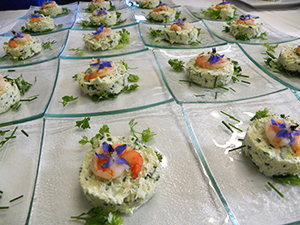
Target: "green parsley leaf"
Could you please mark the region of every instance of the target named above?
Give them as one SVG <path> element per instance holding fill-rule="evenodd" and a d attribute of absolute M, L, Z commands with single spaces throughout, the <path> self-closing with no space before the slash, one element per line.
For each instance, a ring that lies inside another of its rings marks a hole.
<path fill-rule="evenodd" d="M 86 136 L 82 136 L 82 138 L 78 143 L 82 145 L 84 145 L 88 143 L 89 143 L 89 141 L 87 137 Z"/>
<path fill-rule="evenodd" d="M 297 175 L 280 176 L 273 176 L 273 177 L 277 182 L 281 183 L 285 183 L 293 185 L 300 185 L 300 174 L 295 174 Z"/>
<path fill-rule="evenodd" d="M 254 117 L 251 118 L 250 121 L 255 121 L 253 120 L 264 118 L 269 116 L 270 114 L 269 115 L 269 111 L 266 107 L 265 109 L 261 111 L 262 110 L 257 111 Z"/>
<path fill-rule="evenodd" d="M 73 51 L 76 52 L 74 53 L 78 55 L 82 55 L 86 52 L 85 51 L 84 49 L 79 49 L 79 46 L 78 48 L 74 49 L 76 48 L 69 49 L 69 51 Z"/>
<path fill-rule="evenodd" d="M 169 65 L 176 71 L 183 71 L 184 69 L 184 62 L 177 59 L 172 59 L 168 60 Z"/>
<path fill-rule="evenodd" d="M 129 73 L 128 80 L 130 82 L 136 82 L 140 79 L 138 75 L 130 74 Z"/>
<path fill-rule="evenodd" d="M 136 84 L 131 84 L 133 85 L 128 85 L 124 87 L 123 92 L 130 92 L 138 88 L 140 86 Z"/>
<path fill-rule="evenodd" d="M 90 117 L 87 117 L 85 118 L 81 121 L 76 121 L 76 126 L 83 129 L 89 129 L 91 128 L 89 123 L 90 119 Z"/>
<path fill-rule="evenodd" d="M 18 87 L 18 90 L 19 88 L 21 94 L 24 95 L 26 91 L 27 92 L 33 85 L 30 83 L 25 81 L 22 75 L 22 74 L 17 78 L 16 77 L 15 82 Z"/>
<path fill-rule="evenodd" d="M 156 135 L 156 133 L 155 132 L 151 132 L 149 127 L 145 130 L 141 131 L 143 132 L 138 132 L 133 129 L 137 124 L 139 122 L 135 122 L 133 118 L 129 123 L 130 129 L 131 134 L 136 138 L 138 139 L 139 138 L 135 135 L 138 134 L 142 135 L 142 141 L 144 142 L 148 142 L 150 138 Z"/>
<path fill-rule="evenodd" d="M 119 33 L 121 37 L 121 38 L 118 45 L 116 47 L 117 49 L 121 48 L 125 45 L 130 43 L 130 32 L 129 32 L 125 29 L 123 27 L 122 31 L 119 31 Z"/>
<path fill-rule="evenodd" d="M 161 161 L 162 163 L 163 156 L 159 153 L 155 151 L 157 157 L 160 163 Z"/>
<path fill-rule="evenodd" d="M 148 34 L 153 38 L 162 37 L 164 34 L 162 30 L 156 30 L 151 27 L 149 27 L 149 31 Z"/>
<path fill-rule="evenodd" d="M 43 50 L 44 49 L 48 49 L 52 50 L 51 45 L 56 43 L 56 42 L 54 39 L 53 41 L 45 42 L 42 43 Z"/>
<path fill-rule="evenodd" d="M 235 37 L 236 40 L 249 41 L 250 39 L 247 34 L 237 34 Z"/>
<path fill-rule="evenodd" d="M 175 18 L 175 20 L 178 20 L 180 18 L 181 12 L 182 11 L 176 11 Z"/>
<path fill-rule="evenodd" d="M 110 134 L 109 127 L 107 125 L 103 125 L 99 130 L 99 133 L 103 136 L 106 134 Z"/>
<path fill-rule="evenodd" d="M 267 48 L 266 52 L 267 50 L 267 52 L 271 52 L 275 53 L 275 50 L 278 46 L 278 44 L 274 45 L 270 45 L 267 41 L 267 43 L 263 43 L 263 46 Z"/>
<path fill-rule="evenodd" d="M 64 107 L 70 102 L 74 101 L 78 99 L 78 97 L 75 97 L 75 98 L 72 96 L 66 96 L 62 97 L 62 99 L 63 101 L 58 102 L 63 104 L 63 108 Z"/>

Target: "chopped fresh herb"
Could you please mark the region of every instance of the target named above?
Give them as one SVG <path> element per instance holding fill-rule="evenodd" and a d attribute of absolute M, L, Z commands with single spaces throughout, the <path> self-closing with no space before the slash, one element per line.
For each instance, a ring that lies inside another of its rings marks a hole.
<path fill-rule="evenodd" d="M 236 40 L 249 41 L 250 39 L 247 34 L 237 34 L 235 37 Z"/>
<path fill-rule="evenodd" d="M 136 126 L 138 122 L 135 122 L 133 118 L 129 123 L 130 128 L 131 132 L 131 133 L 134 137 L 138 139 L 139 138 L 135 135 L 138 134 L 142 135 L 142 141 L 144 142 L 148 142 L 150 138 L 156 135 L 154 132 L 151 132 L 149 127 L 145 130 L 141 131 L 143 132 L 138 132 L 133 129 L 134 127 L 135 126 Z"/>
<path fill-rule="evenodd" d="M 4 130 L 6 131 L 0 131 L 0 136 L 4 136 L 5 134 L 6 133 L 10 131 L 8 130 Z"/>
<path fill-rule="evenodd" d="M 138 84 L 131 84 L 133 85 L 128 85 L 124 87 L 123 92 L 130 92 L 138 88 L 139 87 Z"/>
<path fill-rule="evenodd" d="M 54 39 L 53 41 L 49 42 L 51 41 L 47 42 L 43 42 L 42 45 L 43 49 L 48 49 L 52 50 L 51 45 L 56 43 L 56 42 Z"/>
<path fill-rule="evenodd" d="M 162 163 L 163 156 L 159 153 L 155 151 L 157 157 L 160 163 L 161 161 Z"/>
<path fill-rule="evenodd" d="M 107 212 L 102 209 L 99 207 L 95 208 L 93 208 L 86 213 L 83 213 L 78 216 L 72 216 L 71 219 L 83 220 L 85 221 L 87 225 L 90 224 L 90 225 L 94 224 L 117 225 L 122 225 L 124 220 L 115 212 Z"/>
<path fill-rule="evenodd" d="M 110 133 L 109 128 L 107 125 L 103 125 L 99 130 L 99 133 L 104 136 L 105 134 L 109 134 Z"/>
<path fill-rule="evenodd" d="M 90 117 L 87 117 L 85 118 L 81 121 L 76 121 L 76 126 L 83 129 L 89 129 L 91 128 L 89 123 L 90 119 Z"/>
<path fill-rule="evenodd" d="M 268 183 L 268 184 L 276 193 L 280 195 L 280 197 L 284 198 L 284 195 L 273 185 L 269 182 Z"/>
<path fill-rule="evenodd" d="M 221 9 L 212 8 L 208 8 L 207 11 L 203 10 L 201 10 L 204 15 L 204 17 L 210 16 L 209 17 L 214 20 L 221 19 L 220 12 L 221 14 Z M 235 20 L 237 19 L 236 8 L 233 7 L 234 11 L 233 17 L 226 17 L 226 20 Z"/>
<path fill-rule="evenodd" d="M 81 21 L 76 24 L 78 24 L 82 26 L 83 27 L 96 27 L 92 25 L 91 25 L 89 21 L 85 20 L 81 20 Z"/>
<path fill-rule="evenodd" d="M 263 46 L 267 48 L 266 52 L 267 50 L 267 52 L 271 52 L 275 53 L 275 49 L 279 46 L 277 45 L 279 44 L 271 45 L 267 42 L 268 43 L 263 43 Z"/>
<path fill-rule="evenodd" d="M 148 34 L 153 38 L 162 37 L 164 35 L 162 30 L 156 30 L 151 27 L 149 27 L 149 31 Z"/>
<path fill-rule="evenodd" d="M 98 133 L 93 137 L 89 140 L 88 139 L 86 136 L 82 136 L 82 138 L 78 143 L 82 145 L 84 145 L 88 143 L 89 143 L 94 147 L 92 148 L 96 147 L 96 143 L 98 142 L 98 139 L 100 139 L 105 136 L 109 136 L 110 132 L 109 131 L 109 127 L 107 125 L 103 125 L 99 130 L 99 133 Z"/>
<path fill-rule="evenodd" d="M 77 78 L 78 74 L 76 74 L 71 77 L 76 80 L 77 80 Z"/>
<path fill-rule="evenodd" d="M 8 140 L 16 138 L 16 136 L 14 136 L 15 133 L 18 127 L 15 127 L 15 128 L 11 134 L 10 136 L 3 138 L 5 139 L 1 141 L 0 144 L 0 148 L 4 147 L 3 146 Z"/>
<path fill-rule="evenodd" d="M 15 80 L 16 85 L 17 83 L 18 89 L 19 89 L 21 94 L 24 95 L 30 88 L 30 87 L 34 86 L 30 83 L 25 81 L 22 75 L 22 74 L 17 78 Z"/>
<path fill-rule="evenodd" d="M 184 69 L 184 62 L 180 60 L 176 59 L 172 59 L 168 60 L 168 62 L 172 68 L 176 71 L 183 71 Z"/>
<path fill-rule="evenodd" d="M 227 116 L 231 119 L 236 120 L 234 121 L 240 122 L 240 120 L 236 119 L 236 118 L 222 111 L 221 112 L 221 113 Z"/>
<path fill-rule="evenodd" d="M 78 99 L 78 97 L 75 97 L 75 98 L 72 96 L 66 96 L 62 97 L 62 99 L 63 101 L 58 102 L 63 104 L 63 108 L 64 107 L 70 102 L 74 101 Z"/>
<path fill-rule="evenodd" d="M 89 143 L 89 141 L 87 137 L 86 136 L 82 136 L 82 138 L 78 143 L 82 145 L 84 145 L 88 143 Z"/>
<path fill-rule="evenodd" d="M 269 111 L 266 107 L 265 109 L 261 111 L 262 110 L 257 111 L 254 117 L 251 118 L 250 121 L 255 121 L 253 120 L 264 118 L 269 116 L 270 114 L 269 115 Z"/>
<path fill-rule="evenodd" d="M 228 125 L 241 132 L 243 132 L 243 131 L 232 124 L 230 123 L 228 123 Z"/>
<path fill-rule="evenodd" d="M 74 53 L 78 55 L 82 55 L 86 52 L 85 51 L 84 49 L 79 49 L 79 46 L 78 48 L 74 49 L 76 48 L 69 49 L 69 51 L 73 51 L 76 52 Z"/>
<path fill-rule="evenodd" d="M 122 64 L 124 65 L 126 70 L 130 69 L 129 68 L 127 62 L 126 64 L 124 60 L 121 60 Z"/>
<path fill-rule="evenodd" d="M 107 91 L 103 93 L 98 95 L 93 95 L 92 98 L 93 101 L 98 102 L 102 100 L 113 99 L 113 98 L 117 98 L 118 94 L 109 92 L 110 91 Z"/>
<path fill-rule="evenodd" d="M 119 31 L 119 33 L 121 37 L 120 41 L 119 39 L 119 43 L 116 47 L 118 50 L 118 48 L 122 48 L 125 45 L 130 43 L 130 32 L 129 32 L 125 29 L 123 27 L 122 31 Z"/>
<path fill-rule="evenodd" d="M 175 18 L 175 20 L 178 20 L 180 18 L 181 12 L 182 11 L 176 11 Z"/>
<path fill-rule="evenodd" d="M 22 129 L 21 132 L 27 137 L 29 137 L 29 135 L 26 131 Z"/>
<path fill-rule="evenodd" d="M 226 126 L 225 127 L 231 131 L 232 134 L 233 132 L 233 131 L 228 124 L 224 121 L 222 121 L 222 124 Z"/>
<path fill-rule="evenodd" d="M 15 72 L 17 70 L 13 70 L 12 69 L 8 70 L 8 72 Z"/>
<path fill-rule="evenodd" d="M 300 174 L 295 174 L 297 175 L 280 176 L 273 176 L 273 177 L 277 182 L 281 183 L 285 183 L 293 185 L 300 185 Z"/>
<path fill-rule="evenodd" d="M 264 32 L 259 35 L 261 36 L 258 36 L 258 39 L 265 40 L 267 40 L 266 35 L 267 37 L 267 32 Z"/>
<path fill-rule="evenodd" d="M 138 75 L 130 74 L 129 73 L 128 80 L 130 82 L 136 82 L 140 79 Z"/>
<path fill-rule="evenodd" d="M 237 147 L 230 150 L 228 151 L 230 152 L 240 149 L 241 149 L 245 147 L 246 147 L 246 145 L 242 145 L 242 146 Z"/>
<path fill-rule="evenodd" d="M 10 200 L 9 203 L 13 202 L 23 197 L 23 195 L 21 195 L 15 198 Z"/>
<path fill-rule="evenodd" d="M 199 37 L 201 33 L 201 28 L 196 28 L 198 32 L 197 35 Z M 201 43 L 200 40 L 199 43 Z"/>
<path fill-rule="evenodd" d="M 9 206 L 0 206 L 0 209 L 9 209 Z"/>
<path fill-rule="evenodd" d="M 18 111 L 21 106 L 20 102 L 17 102 L 11 106 L 11 109 Z"/>

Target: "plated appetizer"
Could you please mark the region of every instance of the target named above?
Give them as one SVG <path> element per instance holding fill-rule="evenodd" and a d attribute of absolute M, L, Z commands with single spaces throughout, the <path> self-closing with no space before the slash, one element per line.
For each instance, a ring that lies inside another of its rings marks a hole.
<path fill-rule="evenodd" d="M 176 11 L 165 4 L 164 5 L 161 1 L 154 9 L 149 11 L 147 18 L 148 19 L 156 22 L 167 23 L 175 20 Z"/>
<path fill-rule="evenodd" d="M 198 29 L 194 27 L 188 22 L 184 20 L 178 19 L 170 26 L 165 27 L 164 30 L 164 39 L 171 43 L 171 44 L 175 43 L 182 44 L 189 44 L 195 42 L 197 42 L 198 34 Z"/>
<path fill-rule="evenodd" d="M 96 32 L 94 32 L 84 35 L 84 41 L 87 48 L 87 49 L 92 51 L 105 50 L 112 49 L 117 47 L 121 39 L 121 37 L 119 33 L 111 30 L 111 28 L 106 28 L 102 25 L 101 27 L 96 29 Z"/>
<path fill-rule="evenodd" d="M 107 8 L 105 9 L 110 10 L 111 8 L 112 3 L 108 0 L 92 0 L 90 3 L 89 1 L 88 8 L 87 10 L 91 12 L 92 12 L 97 9 L 102 8 Z"/>
<path fill-rule="evenodd" d="M 253 120 L 248 127 L 243 143 L 244 147 L 243 150 L 246 154 L 258 168 L 258 170 L 268 176 L 278 176 L 295 175 L 300 173 L 300 131 L 298 128 L 298 124 L 290 118 L 283 115 L 268 115 L 262 118 Z"/>
<path fill-rule="evenodd" d="M 227 30 L 225 27 L 225 32 L 228 32 L 238 40 L 249 40 L 252 38 L 263 38 L 263 36 L 267 35 L 264 33 L 262 33 L 261 29 L 262 25 L 254 22 L 256 21 L 248 14 L 249 15 L 243 15 L 236 21 L 230 22 L 228 23 L 229 27 Z"/>
<path fill-rule="evenodd" d="M 84 194 L 94 207 L 99 207 L 107 211 L 116 211 L 131 214 L 152 197 L 157 189 L 160 177 L 160 161 L 159 157 L 154 150 L 139 141 L 136 135 L 125 137 L 112 136 L 110 133 L 98 134 L 95 144 L 92 149 L 87 152 L 80 168 L 79 177 L 79 181 Z"/>
<path fill-rule="evenodd" d="M 212 88 L 226 85 L 230 82 L 234 73 L 234 65 L 230 59 L 226 58 L 222 55 L 217 54 L 216 49 L 217 48 L 213 48 L 212 53 L 208 54 L 202 54 L 196 58 L 192 58 L 186 65 L 186 76 L 190 79 L 195 83 L 199 84 L 200 86 Z"/>
<path fill-rule="evenodd" d="M 138 0 L 139 8 L 149 9 L 153 9 L 155 6 L 159 5 L 160 1 L 158 0 L 139 0 L 139 2 Z"/>
<path fill-rule="evenodd" d="M 9 79 L 3 78 L 0 74 L 0 113 L 3 113 L 7 111 L 14 105 L 20 101 L 20 92 L 16 83 L 11 79 L 7 80 Z"/>
<path fill-rule="evenodd" d="M 212 19 L 215 20 L 219 19 L 224 20 L 231 20 L 235 18 L 235 16 L 236 8 L 232 7 L 229 1 L 225 1 L 223 0 L 222 2 L 216 5 L 213 5 L 209 7 L 207 11 L 202 10 L 202 13 L 203 11 L 205 17 L 208 16 Z"/>
<path fill-rule="evenodd" d="M 288 45 L 283 46 L 283 47 L 277 60 L 278 64 L 286 71 L 290 73 L 300 73 L 300 45 L 296 46 Z"/>
<path fill-rule="evenodd" d="M 25 25 L 26 29 L 31 32 L 36 32 L 34 33 L 49 31 L 53 30 L 56 27 L 52 18 L 46 16 L 46 17 L 42 14 L 37 13 L 39 12 L 35 12 L 30 18 L 26 20 Z"/>
<path fill-rule="evenodd" d="M 38 53 L 42 50 L 42 45 L 39 40 L 39 39 L 28 34 L 23 34 L 20 32 L 17 33 L 13 31 L 14 37 L 11 38 L 8 42 L 4 42 L 3 47 L 4 51 L 5 51 L 7 56 L 8 56 L 14 60 L 23 60 L 33 56 Z"/>
<path fill-rule="evenodd" d="M 48 1 L 46 0 L 41 7 L 39 12 L 44 15 L 46 16 L 55 17 L 59 15 L 63 14 L 63 8 L 61 6 L 57 5 L 58 4 L 54 1 Z"/>
<path fill-rule="evenodd" d="M 102 25 L 106 27 L 112 26 L 116 24 L 117 20 L 117 16 L 116 12 L 108 12 L 106 8 L 100 8 L 93 11 L 92 16 L 89 17 L 90 21 L 93 26 L 100 26 Z"/>

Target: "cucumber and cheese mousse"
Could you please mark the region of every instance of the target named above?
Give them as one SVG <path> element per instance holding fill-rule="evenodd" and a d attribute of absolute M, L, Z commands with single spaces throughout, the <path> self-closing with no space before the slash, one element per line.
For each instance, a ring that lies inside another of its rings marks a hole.
<path fill-rule="evenodd" d="M 115 48 L 118 45 L 121 38 L 120 34 L 116 32 L 111 30 L 111 28 L 106 28 L 102 25 L 101 27 L 96 29 L 96 32 L 94 32 L 91 34 L 85 34 L 83 38 L 86 46 L 88 50 L 95 51 L 102 50 L 106 50 Z"/>
<path fill-rule="evenodd" d="M 197 41 L 198 36 L 198 32 L 197 28 L 193 27 L 189 22 L 179 19 L 173 23 L 169 28 L 169 26 L 164 28 L 164 39 L 171 43 L 171 44 L 175 43 L 182 44 L 189 44 Z"/>
<path fill-rule="evenodd" d="M 114 62 L 110 61 L 104 61 L 100 59 L 92 59 L 90 63 L 90 67 L 84 72 L 79 72 L 77 75 L 77 80 L 82 91 L 86 94 L 92 96 L 97 95 L 101 95 L 105 93 L 119 94 L 124 88 L 124 87 L 128 85 L 128 78 L 129 74 L 127 70 L 122 61 L 118 61 Z"/>
<path fill-rule="evenodd" d="M 18 60 L 23 60 L 32 56 L 38 53 L 42 50 L 42 46 L 38 38 L 32 36 L 28 34 L 23 34 L 20 32 L 17 33 L 13 31 L 14 35 L 8 42 L 4 42 L 3 47 L 3 48 L 6 53 L 6 55 L 13 59 Z"/>
<path fill-rule="evenodd" d="M 53 30 L 55 27 L 54 20 L 51 18 L 38 13 L 39 12 L 35 12 L 35 14 L 30 17 L 30 18 L 26 20 L 25 25 L 25 26 L 28 31 L 35 32 L 41 32 Z"/>
<path fill-rule="evenodd" d="M 159 160 L 154 150 L 142 144 L 133 136 L 125 137 L 108 136 L 103 136 L 99 142 L 98 148 L 89 150 L 86 154 L 80 168 L 79 177 L 79 181 L 84 194 L 94 207 L 100 207 L 108 211 L 116 211 L 131 214 L 150 199 L 154 194 L 157 188 L 159 182 L 160 174 Z"/>
<path fill-rule="evenodd" d="M 149 11 L 149 13 L 147 17 L 149 19 L 157 22 L 166 23 L 171 22 L 175 20 L 175 16 L 176 12 L 175 10 L 167 6 L 167 5 L 160 2 L 161 3 L 157 6 L 153 8 L 155 9 Z"/>
<path fill-rule="evenodd" d="M 95 26 L 100 26 L 102 25 L 106 27 L 112 26 L 116 24 L 117 20 L 117 16 L 116 12 L 108 12 L 106 8 L 100 8 L 93 11 L 92 16 L 89 17 L 91 24 Z"/>
<path fill-rule="evenodd" d="M 247 156 L 249 156 L 253 163 L 258 167 L 259 171 L 268 176 L 289 175 L 300 174 L 300 130 L 298 130 L 298 124 L 289 118 L 282 119 L 280 116 L 272 115 L 267 117 L 255 120 L 256 121 L 251 122 L 247 130 L 243 143 L 244 147 L 243 150 Z"/>
<path fill-rule="evenodd" d="M 281 67 L 288 71 L 292 72 L 296 72 L 300 73 L 300 44 L 299 46 L 285 45 L 282 49 L 278 58 L 277 61 Z"/>
<path fill-rule="evenodd" d="M 20 92 L 16 84 L 13 80 L 7 80 L 1 76 L 0 77 L 0 113 L 3 113 L 7 111 L 15 104 L 20 101 Z"/>
<path fill-rule="evenodd" d="M 255 23 L 255 20 L 249 15 L 243 15 L 236 21 L 234 21 L 230 23 L 229 33 L 233 36 L 235 37 L 238 35 L 246 35 L 249 39 L 251 38 L 255 38 L 261 35 L 261 24 Z"/>
<path fill-rule="evenodd" d="M 153 9 L 155 6 L 159 5 L 160 1 L 158 0 L 138 0 L 139 8 L 149 9 Z"/>
<path fill-rule="evenodd" d="M 220 86 L 224 86 L 230 82 L 234 73 L 234 66 L 230 59 L 224 57 L 224 55 L 221 56 L 216 53 L 216 49 L 214 47 L 212 53 L 207 55 L 201 55 L 195 58 L 192 58 L 187 64 L 186 69 L 186 73 L 187 77 L 193 81 L 201 86 L 205 87 L 214 88 Z"/>
<path fill-rule="evenodd" d="M 61 6 L 57 5 L 58 4 L 54 1 L 48 1 L 46 0 L 41 7 L 40 11 L 42 14 L 46 16 L 55 17 L 63 13 L 63 10 Z"/>
<path fill-rule="evenodd" d="M 208 9 L 208 15 L 213 19 L 220 19 L 225 20 L 233 18 L 235 13 L 236 9 L 232 8 L 230 2 L 228 1 L 224 1 L 220 3 L 214 6 L 215 5 L 210 6 Z"/>
<path fill-rule="evenodd" d="M 88 10 L 93 11 L 100 8 L 107 8 L 105 9 L 110 10 L 111 6 L 111 2 L 107 0 L 91 0 L 93 1 L 89 2 L 88 6 Z"/>

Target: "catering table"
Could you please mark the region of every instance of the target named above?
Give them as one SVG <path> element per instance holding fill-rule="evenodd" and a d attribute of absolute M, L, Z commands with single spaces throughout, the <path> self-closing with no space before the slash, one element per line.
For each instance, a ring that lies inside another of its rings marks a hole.
<path fill-rule="evenodd" d="M 262 1 L 249 0 L 231 1 L 241 13 L 254 15 L 268 29 L 267 40 L 259 42 L 240 42 L 230 41 L 216 28 L 226 26 L 226 22 L 199 18 L 197 13 L 220 1 L 214 0 L 165 0 L 195 23 L 208 38 L 203 38 L 201 44 L 197 46 L 166 45 L 149 41 L 146 34 L 149 27 L 160 28 L 164 26 L 139 20 L 142 10 L 124 4 L 131 1 L 114 0 L 115 5 L 125 5 L 118 10 L 128 16 L 125 24 L 112 29 L 120 30 L 125 29 L 131 33 L 131 43 L 122 49 L 105 51 L 98 53 L 85 51 L 82 55 L 69 49 L 83 48 L 81 36 L 93 30 L 88 28 L 84 29 L 78 25 L 79 19 L 86 15 L 84 2 L 67 4 L 74 10 L 71 14 L 57 19 L 64 26 L 59 30 L 45 34 L 35 35 L 44 41 L 53 42 L 52 48 L 23 62 L 15 62 L 8 59 L 0 60 L 0 75 L 16 78 L 22 74 L 25 80 L 33 84 L 24 97 L 37 96 L 33 102 L 23 102 L 19 110 L 11 109 L 0 116 L 1 131 L 0 154 L 0 207 L 8 207 L 0 210 L 0 224 L 82 224 L 82 222 L 69 218 L 93 208 L 83 194 L 78 181 L 78 172 L 86 151 L 92 147 L 88 144 L 82 145 L 78 143 L 84 135 L 89 139 L 97 134 L 103 125 L 107 125 L 112 135 L 121 136 L 131 136 L 129 122 L 133 119 L 138 123 L 134 129 L 141 131 L 148 128 L 157 134 L 146 143 L 162 155 L 160 184 L 156 193 L 149 201 L 131 215 L 120 214 L 124 220 L 124 224 L 181 224 L 275 224 L 300 223 L 298 211 L 300 201 L 299 186 L 279 183 L 259 172 L 248 157 L 239 149 L 235 151 L 230 150 L 241 146 L 250 120 L 258 110 L 268 109 L 271 113 L 288 115 L 296 121 L 300 121 L 300 106 L 299 99 L 300 83 L 297 77 L 290 77 L 275 73 L 263 63 L 265 48 L 261 45 L 267 42 L 278 43 L 277 54 L 285 43 L 299 45 L 300 29 L 300 1 L 284 1 L 257 3 Z M 123 60 L 129 65 L 129 72 L 139 76 L 138 88 L 130 93 L 121 93 L 117 98 L 95 102 L 81 92 L 73 75 L 88 68 L 89 61 L 97 56 L 111 60 Z M 228 84 L 231 90 L 219 88 L 210 89 L 179 80 L 186 80 L 184 72 L 175 72 L 167 63 L 168 59 L 176 58 L 187 62 L 192 56 L 211 51 L 212 47 L 238 61 L 244 75 L 249 77 L 242 82 Z M 30 13 L 27 9 L 26 10 L 0 11 L 0 44 L 8 40 L 12 29 L 20 28 Z M 76 122 L 88 117 L 91 129 L 83 129 L 76 126 Z M 63 107 L 61 102 L 63 96 L 71 96 L 79 98 Z M 230 123 L 239 129 L 228 130 L 223 123 Z M 285 197 L 280 196 L 268 183 L 273 184 Z M 238 118 L 239 122 L 233 120 L 225 114 Z M 12 202 L 8 201 L 18 196 L 23 196 Z M 4 51 L 0 50 L 0 57 L 4 56 Z"/>

